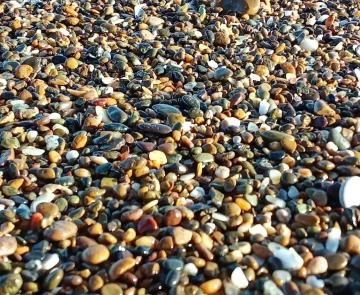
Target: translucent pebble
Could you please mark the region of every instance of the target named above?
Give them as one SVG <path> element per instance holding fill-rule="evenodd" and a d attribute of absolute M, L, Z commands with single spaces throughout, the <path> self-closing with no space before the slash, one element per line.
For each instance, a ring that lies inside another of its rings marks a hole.
<path fill-rule="evenodd" d="M 280 183 L 281 178 L 281 174 L 282 175 L 280 171 L 275 169 L 271 169 L 269 173 L 269 177 L 272 183 L 273 184 L 275 185 Z"/>
<path fill-rule="evenodd" d="M 260 115 L 264 115 L 267 114 L 268 111 L 270 106 L 269 102 L 265 100 L 263 100 L 260 102 L 259 109 L 259 113 Z"/>
<path fill-rule="evenodd" d="M 68 161 L 75 159 L 77 159 L 79 156 L 79 152 L 75 150 L 72 150 L 68 152 L 67 151 L 66 158 Z"/>
<path fill-rule="evenodd" d="M 100 106 L 96 106 L 95 108 L 96 114 L 102 118 L 102 122 L 106 123 L 110 123 L 112 122 L 108 115 L 107 114 L 106 110 L 105 110 L 101 107 Z"/>
<path fill-rule="evenodd" d="M 241 137 L 239 136 L 234 136 L 233 138 L 233 142 L 235 145 L 239 145 L 241 142 Z"/>
<path fill-rule="evenodd" d="M 318 280 L 316 276 L 312 275 L 306 278 L 306 284 L 310 285 L 315 288 L 322 288 L 326 285 L 325 284 L 324 280 L 319 279 Z"/>
<path fill-rule="evenodd" d="M 234 285 L 241 289 L 244 289 L 248 287 L 249 283 L 241 267 L 236 267 L 232 273 L 231 276 L 231 280 Z"/>
<path fill-rule="evenodd" d="M 294 186 L 291 186 L 289 189 L 288 193 L 288 197 L 292 199 L 298 198 L 300 193 L 299 193 L 298 189 Z"/>
<path fill-rule="evenodd" d="M 138 191 L 140 190 L 141 186 L 141 184 L 139 183 L 133 183 L 131 187 L 133 190 Z"/>
<path fill-rule="evenodd" d="M 55 194 L 51 193 L 45 193 L 38 197 L 31 203 L 30 210 L 32 213 L 36 212 L 36 209 L 39 204 L 46 202 L 50 202 L 55 198 Z"/>
<path fill-rule="evenodd" d="M 45 258 L 42 262 L 42 270 L 49 270 L 56 266 L 59 263 L 60 259 L 58 254 L 54 253 L 55 254 L 47 254 Z"/>
<path fill-rule="evenodd" d="M 290 273 L 290 272 L 283 270 L 277 270 L 273 272 L 273 278 L 277 283 L 278 285 L 282 285 L 287 282 L 290 282 L 292 277 Z"/>
<path fill-rule="evenodd" d="M 201 187 L 197 187 L 193 189 L 190 194 L 190 197 L 204 197 L 205 195 L 205 190 Z"/>
<path fill-rule="evenodd" d="M 275 197 L 271 195 L 267 195 L 266 198 L 267 201 L 273 204 L 279 208 L 285 208 L 286 206 L 286 202 L 283 200 L 279 198 Z"/>
<path fill-rule="evenodd" d="M 257 225 L 252 226 L 249 231 L 250 234 L 253 235 L 259 234 L 263 236 L 263 237 L 267 237 L 267 235 L 268 235 L 266 230 L 261 224 L 257 224 Z"/>
<path fill-rule="evenodd" d="M 279 258 L 281 261 L 285 270 L 287 270 L 291 271 L 300 269 L 303 266 L 304 262 L 301 256 L 292 248 L 288 249 L 276 243 L 272 242 L 271 241 L 268 245 L 269 250 L 273 252 L 275 257 Z"/>
<path fill-rule="evenodd" d="M 185 265 L 183 270 L 184 272 L 185 273 L 190 276 L 196 276 L 198 272 L 198 269 L 194 263 L 189 263 Z"/>
<path fill-rule="evenodd" d="M 259 127 L 255 124 L 251 122 L 249 122 L 248 127 L 248 131 L 251 132 L 257 132 L 259 129 Z"/>
<path fill-rule="evenodd" d="M 273 281 L 269 280 L 267 280 L 264 284 L 264 295 L 284 295 L 284 294 L 277 286 Z"/>
<path fill-rule="evenodd" d="M 337 252 L 339 245 L 341 237 L 341 229 L 339 228 L 334 228 L 336 227 L 332 228 L 328 234 L 328 238 L 325 245 L 325 248 L 333 252 Z"/>

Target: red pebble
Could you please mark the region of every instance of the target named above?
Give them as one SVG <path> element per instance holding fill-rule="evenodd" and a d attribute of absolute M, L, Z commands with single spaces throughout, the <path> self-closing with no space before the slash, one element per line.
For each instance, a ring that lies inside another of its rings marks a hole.
<path fill-rule="evenodd" d="M 158 225 L 154 218 L 150 216 L 147 216 L 140 221 L 137 226 L 137 229 L 140 234 L 145 234 L 146 232 L 150 232 L 154 231 L 158 229 Z"/>
<path fill-rule="evenodd" d="M 38 212 L 34 213 L 31 217 L 31 229 L 33 230 L 37 230 L 40 226 L 41 220 L 43 219 L 43 215 L 41 213 Z"/>

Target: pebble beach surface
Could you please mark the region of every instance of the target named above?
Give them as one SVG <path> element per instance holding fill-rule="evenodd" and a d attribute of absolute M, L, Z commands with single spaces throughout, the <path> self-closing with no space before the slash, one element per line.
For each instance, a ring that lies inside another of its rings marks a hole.
<path fill-rule="evenodd" d="M 0 2 L 0 294 L 117 295 L 287 295 L 360 294 L 360 114 L 360 5 L 358 1 L 283 1 L 235 0 L 187 2 L 183 0 L 158 1 L 77 0 L 21 1 L 12 0 Z"/>

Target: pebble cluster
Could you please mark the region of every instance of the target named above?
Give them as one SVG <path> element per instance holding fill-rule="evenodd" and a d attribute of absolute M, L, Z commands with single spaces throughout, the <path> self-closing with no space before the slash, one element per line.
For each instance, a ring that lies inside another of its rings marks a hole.
<path fill-rule="evenodd" d="M 285 295 L 360 294 L 360 3 L 352 0 L 311 1 L 227 0 L 218 1 L 154 0 L 139 2 L 133 0 L 25 0 L 0 2 L 0 295 L 32 294 L 171 295 Z"/>

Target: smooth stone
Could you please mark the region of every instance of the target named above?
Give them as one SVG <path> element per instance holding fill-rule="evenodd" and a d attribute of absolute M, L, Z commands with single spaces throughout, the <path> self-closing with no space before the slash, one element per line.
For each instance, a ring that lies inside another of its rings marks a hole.
<path fill-rule="evenodd" d="M 181 115 L 181 111 L 177 108 L 173 106 L 166 104 L 155 104 L 157 105 L 153 105 L 152 108 L 154 110 L 158 113 L 165 117 L 166 117 L 171 114 L 177 114 Z"/>
<path fill-rule="evenodd" d="M 168 126 L 163 124 L 157 123 L 141 123 L 143 124 L 139 124 L 138 127 L 145 132 L 156 133 L 154 134 L 164 135 L 168 134 L 173 130 Z"/>
<path fill-rule="evenodd" d="M 358 192 L 358 186 L 360 190 L 360 177 L 358 176 L 353 176 L 349 178 L 341 185 L 341 186 L 339 194 L 339 200 L 342 207 L 347 208 L 360 206 L 360 195 L 356 192 Z"/>
<path fill-rule="evenodd" d="M 225 131 L 230 127 L 239 127 L 241 123 L 242 122 L 238 119 L 234 117 L 228 117 L 221 121 L 220 126 L 221 130 Z"/>
<path fill-rule="evenodd" d="M 305 37 L 300 44 L 300 47 L 305 50 L 312 52 L 316 51 L 317 50 L 319 46 L 319 42 L 315 39 L 310 39 L 312 38 Z"/>
<path fill-rule="evenodd" d="M 115 106 L 110 106 L 107 110 L 107 114 L 111 121 L 118 123 L 123 123 L 128 120 L 128 115 L 122 110 L 119 108 Z"/>
<path fill-rule="evenodd" d="M 108 272 L 111 279 L 114 280 L 115 280 L 123 274 L 128 271 L 134 267 L 136 263 L 136 259 L 135 259 L 131 257 L 127 257 L 122 259 L 121 259 L 114 263 L 110 268 Z"/>
<path fill-rule="evenodd" d="M 328 136 L 328 141 L 330 141 L 334 143 L 339 149 L 341 151 L 349 149 L 351 145 L 350 144 L 341 134 L 337 129 L 331 129 Z"/>
<path fill-rule="evenodd" d="M 75 236 L 78 230 L 76 224 L 70 221 L 68 221 L 60 220 L 53 223 L 53 225 L 45 230 L 44 232 L 44 236 L 48 239 L 53 241 L 57 241 L 57 242 L 68 239 Z"/>
<path fill-rule="evenodd" d="M 268 245 L 268 249 L 274 254 L 274 256 L 280 260 L 284 269 L 289 271 L 298 270 L 303 266 L 304 262 L 302 258 L 294 249 L 295 248 L 290 248 L 288 249 L 276 243 L 272 242 L 271 241 Z"/>
<path fill-rule="evenodd" d="M 326 272 L 328 268 L 328 263 L 326 259 L 323 257 L 319 256 L 310 260 L 307 265 L 307 273 L 310 275 L 317 275 L 322 274 Z"/>
<path fill-rule="evenodd" d="M 43 282 L 43 288 L 46 290 L 51 291 L 58 287 L 64 276 L 64 270 L 60 268 L 58 268 L 49 273 L 44 279 Z"/>
<path fill-rule="evenodd" d="M 100 293 L 102 295 L 122 295 L 123 293 L 123 291 L 120 285 L 113 283 L 110 283 L 106 284 L 101 288 Z"/>
<path fill-rule="evenodd" d="M 9 236 L 3 236 L 1 237 L 0 238 L 0 257 L 12 255 L 16 251 L 17 247 L 17 241 L 15 237 Z"/>
<path fill-rule="evenodd" d="M 291 135 L 282 132 L 271 130 L 267 130 L 260 133 L 261 137 L 270 142 L 275 141 L 280 141 L 284 139 L 295 141 L 295 138 Z"/>
<path fill-rule="evenodd" d="M 12 273 L 14 274 L 9 274 L 0 276 L 0 294 L 3 295 L 17 295 L 20 290 L 23 284 L 23 280 L 21 275 L 20 274 Z"/>
<path fill-rule="evenodd" d="M 231 275 L 231 280 L 234 285 L 241 289 L 244 289 L 248 287 L 249 283 L 241 267 L 236 267 L 233 271 Z"/>
<path fill-rule="evenodd" d="M 324 116 L 331 117 L 335 115 L 335 110 L 332 109 L 325 101 L 321 100 L 316 100 L 314 104 L 314 113 L 320 116 Z"/>
<path fill-rule="evenodd" d="M 97 265 L 95 264 L 100 264 L 108 260 L 109 256 L 110 256 L 110 252 L 106 246 L 100 244 L 98 245 L 94 245 L 90 247 L 87 248 L 83 251 L 81 256 L 83 261 L 87 263 Z"/>
<path fill-rule="evenodd" d="M 214 78 L 217 80 L 224 80 L 232 76 L 233 75 L 233 71 L 225 67 L 221 67 L 221 68 L 216 69 L 214 73 Z"/>
<path fill-rule="evenodd" d="M 218 294 L 216 293 L 221 290 L 222 286 L 222 281 L 219 279 L 214 279 L 207 281 L 201 284 L 200 287 L 202 291 L 206 294 L 210 295 L 214 294 Z"/>
<path fill-rule="evenodd" d="M 180 271 L 174 270 L 170 270 L 167 274 L 165 280 L 165 285 L 169 287 L 171 287 L 175 286 L 179 283 L 181 276 L 181 275 Z"/>
<path fill-rule="evenodd" d="M 328 269 L 332 271 L 338 271 L 343 269 L 347 266 L 348 262 L 348 259 L 346 255 L 342 253 L 332 253 L 334 254 L 329 254 L 325 256 L 326 259 L 328 263 Z"/>
<path fill-rule="evenodd" d="M 341 239 L 340 246 L 342 250 L 343 251 L 351 255 L 356 254 L 354 255 L 359 255 L 360 253 L 360 238 L 354 235 L 349 235 L 344 238 Z"/>
<path fill-rule="evenodd" d="M 183 228 L 179 226 L 177 226 L 173 228 L 172 227 L 171 232 L 172 236 L 176 245 L 185 245 L 189 243 L 190 242 L 193 235 L 191 231 Z"/>
<path fill-rule="evenodd" d="M 214 160 L 214 156 L 212 154 L 208 153 L 201 153 L 197 155 L 194 155 L 193 157 L 196 162 L 201 162 L 206 163 L 215 161 Z"/>

